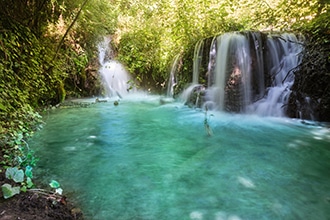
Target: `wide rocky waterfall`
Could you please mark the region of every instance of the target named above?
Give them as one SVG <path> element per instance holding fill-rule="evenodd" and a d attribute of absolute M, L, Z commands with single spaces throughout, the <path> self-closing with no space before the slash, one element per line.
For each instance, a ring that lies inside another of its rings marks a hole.
<path fill-rule="evenodd" d="M 182 98 L 187 104 L 199 107 L 229 112 L 247 113 L 265 116 L 284 116 L 286 112 L 286 108 L 288 100 L 294 80 L 294 72 L 301 62 L 303 48 L 302 44 L 303 38 L 294 34 L 287 33 L 279 34 L 267 34 L 259 32 L 235 32 L 223 34 L 212 39 L 203 40 L 197 43 L 195 50 L 194 67 L 192 84 L 182 93 Z M 208 50 L 208 56 L 203 55 L 205 52 L 201 50 Z M 204 81 L 203 85 L 200 81 Z"/>

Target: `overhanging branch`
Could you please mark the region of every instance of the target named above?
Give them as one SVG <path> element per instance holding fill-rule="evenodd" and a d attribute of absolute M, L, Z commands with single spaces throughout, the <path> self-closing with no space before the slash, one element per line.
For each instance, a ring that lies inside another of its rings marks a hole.
<path fill-rule="evenodd" d="M 77 20 L 82 10 L 86 4 L 87 4 L 88 0 L 85 0 L 81 6 L 76 16 L 70 25 L 61 39 L 61 40 L 58 46 L 57 45 L 57 49 L 53 58 L 54 61 L 57 57 L 59 51 L 66 37 L 73 26 Z"/>

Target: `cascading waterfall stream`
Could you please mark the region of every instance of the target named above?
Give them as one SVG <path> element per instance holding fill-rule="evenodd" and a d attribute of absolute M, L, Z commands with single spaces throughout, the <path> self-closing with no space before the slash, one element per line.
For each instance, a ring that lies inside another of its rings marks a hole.
<path fill-rule="evenodd" d="M 294 80 L 294 75 L 293 70 L 298 66 L 301 61 L 300 53 L 304 50 L 302 45 L 294 34 L 266 35 L 259 32 L 235 32 L 231 33 L 226 33 L 215 38 L 211 44 L 207 76 L 208 81 L 204 99 L 204 105 L 207 105 L 209 109 L 214 109 L 222 111 L 255 114 L 263 116 L 285 116 L 285 107 L 287 103 Z M 195 66 L 200 64 L 194 64 L 193 85 L 198 85 L 198 76 L 201 74 Z M 191 92 L 196 92 L 196 89 L 188 88 L 183 94 L 183 98 L 186 102 L 190 102 L 187 98 L 191 97 Z M 200 48 L 201 42 L 197 42 L 196 48 Z M 201 54 L 195 52 L 195 56 Z M 202 58 L 198 57 L 194 61 Z"/>
<path fill-rule="evenodd" d="M 99 62 L 101 66 L 98 72 L 101 74 L 108 97 L 117 97 L 121 98 L 126 95 L 127 95 L 130 90 L 129 82 L 132 80 L 129 74 L 125 69 L 123 65 L 117 61 L 111 59 L 111 55 L 112 51 L 110 47 L 109 47 L 111 39 L 105 37 L 103 41 L 99 43 L 98 47 L 99 53 Z"/>
<path fill-rule="evenodd" d="M 200 94 L 203 90 L 204 92 L 204 86 L 200 84 L 199 83 L 198 79 L 199 79 L 200 70 L 203 57 L 203 52 L 204 42 L 203 40 L 199 40 L 195 46 L 194 52 L 193 67 L 193 71 L 192 82 L 185 90 L 181 95 L 181 99 L 185 100 L 189 100 L 192 94 L 194 93 L 198 93 L 194 105 L 197 106 L 198 106 L 201 100 L 200 99 Z"/>
<path fill-rule="evenodd" d="M 250 72 L 249 65 L 251 62 L 249 55 L 249 48 L 247 39 L 242 35 L 234 33 L 227 33 L 217 38 L 218 51 L 216 59 L 215 76 L 214 75 L 215 80 L 214 84 L 211 86 L 211 90 L 208 94 L 213 102 L 217 103 L 217 108 L 220 110 L 225 110 L 226 106 L 225 100 L 226 92 L 229 86 L 234 86 L 237 84 L 243 83 L 240 89 L 243 91 L 243 101 L 246 101 L 250 99 L 250 91 L 249 87 L 250 83 Z M 228 76 L 228 67 L 233 69 L 230 75 L 230 81 L 226 83 L 226 79 Z M 228 66 L 231 64 L 228 62 L 231 62 L 232 66 Z M 231 58 L 234 56 L 235 60 Z"/>
<path fill-rule="evenodd" d="M 201 66 L 203 50 L 204 42 L 205 41 L 201 40 L 196 44 L 194 52 L 193 69 L 193 75 L 192 84 L 198 84 L 199 72 L 200 66 Z"/>
<path fill-rule="evenodd" d="M 174 87 L 175 87 L 177 83 L 176 74 L 177 67 L 179 60 L 180 56 L 178 54 L 175 58 L 173 63 L 172 66 L 169 79 L 168 83 L 167 92 L 167 97 L 173 97 L 174 95 Z"/>
<path fill-rule="evenodd" d="M 267 41 L 267 47 L 270 48 L 269 58 L 268 60 L 270 69 L 268 70 L 272 77 L 272 86 L 268 88 L 268 92 L 266 96 L 260 100 L 251 105 L 250 111 L 255 113 L 259 115 L 284 116 L 285 114 L 283 108 L 287 103 L 289 96 L 291 92 L 290 88 L 291 88 L 294 82 L 294 75 L 292 70 L 298 66 L 301 61 L 299 55 L 303 48 L 301 44 L 294 42 L 299 42 L 295 35 L 291 34 L 282 34 L 276 41 L 269 38 Z"/>

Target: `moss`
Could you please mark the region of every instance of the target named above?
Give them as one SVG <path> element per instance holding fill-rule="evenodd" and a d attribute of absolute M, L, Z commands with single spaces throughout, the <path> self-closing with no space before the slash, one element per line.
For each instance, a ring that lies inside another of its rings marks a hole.
<path fill-rule="evenodd" d="M 66 91 L 64 87 L 64 83 L 61 81 L 59 81 L 58 86 L 58 99 L 60 103 L 64 102 L 66 95 Z"/>

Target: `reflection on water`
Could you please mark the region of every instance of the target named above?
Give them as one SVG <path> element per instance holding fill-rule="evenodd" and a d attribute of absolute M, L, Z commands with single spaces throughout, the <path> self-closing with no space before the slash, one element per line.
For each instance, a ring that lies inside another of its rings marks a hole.
<path fill-rule="evenodd" d="M 86 219 L 214 219 L 218 220 L 259 219 L 327 219 L 330 215 L 330 133 L 329 128 L 302 124 L 297 120 L 238 115 L 231 115 L 213 112 L 208 122 L 214 134 L 208 137 L 204 129 L 204 111 L 186 108 L 179 103 L 160 105 L 159 97 L 150 96 L 131 99 L 123 99 L 118 106 L 114 106 L 111 100 L 106 103 L 98 103 L 87 108 L 55 110 L 45 117 L 47 124 L 29 143 L 40 159 L 35 175 L 46 183 L 53 179 L 60 182 L 65 192 L 83 209 Z"/>

